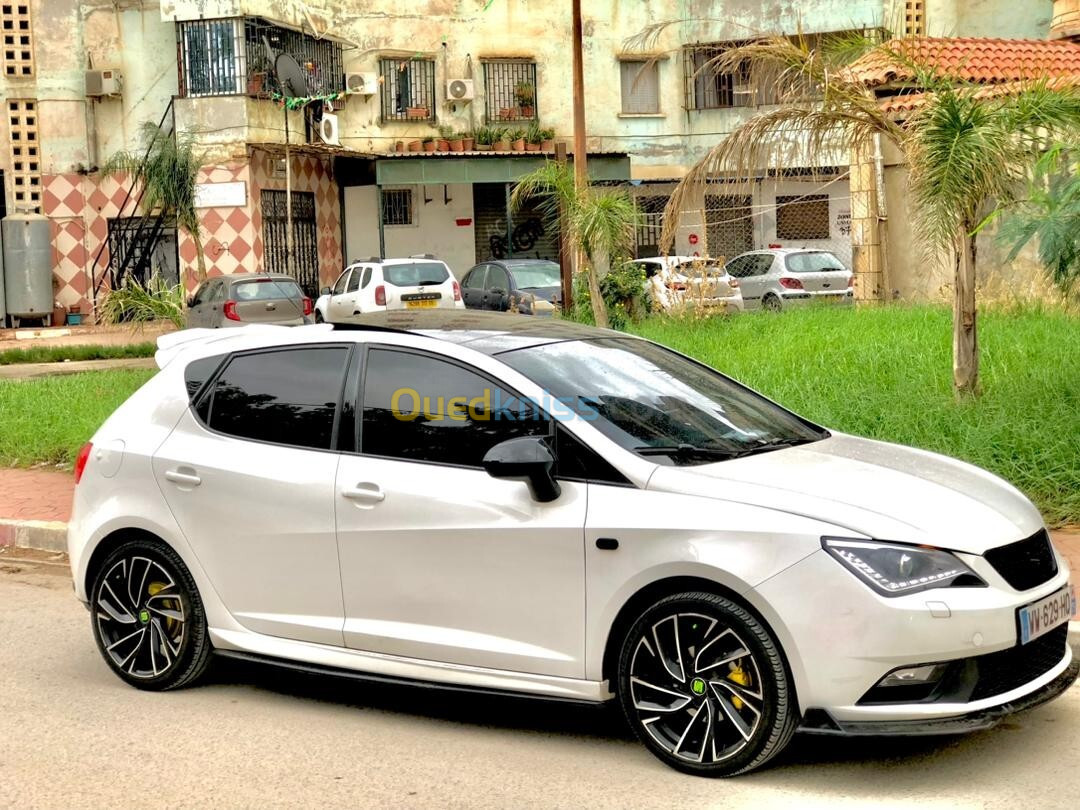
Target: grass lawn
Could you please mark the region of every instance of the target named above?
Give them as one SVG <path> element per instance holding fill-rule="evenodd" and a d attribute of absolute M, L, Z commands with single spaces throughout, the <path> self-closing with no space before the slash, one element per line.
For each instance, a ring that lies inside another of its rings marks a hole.
<path fill-rule="evenodd" d="M 729 318 L 675 320 L 653 319 L 634 327 L 634 331 L 701 359 L 819 423 L 843 431 L 925 448 L 968 460 L 1010 480 L 1033 499 L 1051 524 L 1080 523 L 1080 319 L 1049 311 L 989 312 L 979 317 L 983 394 L 978 400 L 956 403 L 951 390 L 951 315 L 948 309 L 933 307 L 875 309 L 814 308 L 774 315 L 757 313 Z M 29 466 L 45 462 L 70 466 L 79 448 L 116 406 L 153 374 L 148 370 L 117 370 L 0 383 L 0 466 Z"/>
<path fill-rule="evenodd" d="M 79 449 L 116 407 L 153 375 L 154 370 L 112 370 L 11 381 L 0 381 L 0 466 L 32 466 L 44 463 L 71 467 Z"/>
<path fill-rule="evenodd" d="M 1080 523 L 1080 318 L 1046 310 L 994 311 L 979 314 L 982 396 L 974 401 L 956 403 L 951 388 L 951 311 L 942 307 L 889 307 L 876 309 L 809 308 L 780 314 L 752 313 L 737 317 L 688 320 L 653 319 L 633 327 L 633 331 L 704 361 L 814 421 L 839 430 L 936 451 L 972 462 L 1009 480 L 1034 500 L 1050 524 Z"/>
<path fill-rule="evenodd" d="M 121 345 L 95 345 L 37 346 L 25 349 L 12 349 L 0 351 L 0 365 L 28 363 L 40 363 L 74 361 L 152 357 L 157 349 L 153 342 L 144 343 Z"/>

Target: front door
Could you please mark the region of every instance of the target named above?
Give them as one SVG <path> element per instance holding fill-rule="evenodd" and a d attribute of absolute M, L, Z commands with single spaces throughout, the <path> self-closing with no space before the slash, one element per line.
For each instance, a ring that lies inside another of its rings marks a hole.
<path fill-rule="evenodd" d="M 485 281 L 488 270 L 488 265 L 479 265 L 471 270 L 467 275 L 462 284 L 462 293 L 465 306 L 472 309 L 481 309 L 485 290 Z"/>
<path fill-rule="evenodd" d="M 354 292 L 347 292 L 350 287 L 355 291 L 354 279 L 358 282 L 360 275 L 360 271 L 357 267 L 345 271 L 334 284 L 328 306 L 328 320 L 332 323 L 345 323 L 351 318 L 354 310 Z"/>
<path fill-rule="evenodd" d="M 336 540 L 334 485 L 338 456 L 330 447 L 349 349 L 342 346 L 319 346 L 238 354 L 230 360 L 209 391 L 190 407 L 153 458 L 154 474 L 173 514 L 228 610 L 240 624 L 258 633 L 341 646 L 343 613 Z"/>
<path fill-rule="evenodd" d="M 345 644 L 366 651 L 493 669 L 578 678 L 584 675 L 584 562 L 585 483 L 563 482 L 561 496 L 550 504 L 533 501 L 525 483 L 490 478 L 479 465 L 486 451 L 497 442 L 523 435 L 548 435 L 550 422 L 528 417 L 536 411 L 484 376 L 444 357 L 386 348 L 372 348 L 365 362 L 360 454 L 342 456 L 335 492 L 345 614 Z"/>

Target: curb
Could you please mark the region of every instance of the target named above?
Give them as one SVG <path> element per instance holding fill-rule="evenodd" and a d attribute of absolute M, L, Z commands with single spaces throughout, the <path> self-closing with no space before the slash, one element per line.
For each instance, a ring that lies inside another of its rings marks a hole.
<path fill-rule="evenodd" d="M 58 521 L 20 520 L 0 519 L 0 546 L 10 546 L 56 552 L 67 552 L 67 523 Z"/>

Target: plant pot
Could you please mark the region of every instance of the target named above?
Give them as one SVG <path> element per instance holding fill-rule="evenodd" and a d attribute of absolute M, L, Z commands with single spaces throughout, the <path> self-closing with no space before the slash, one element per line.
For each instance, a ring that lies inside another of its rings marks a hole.
<path fill-rule="evenodd" d="M 450 152 L 460 152 L 464 151 L 463 146 L 463 141 L 460 139 L 454 139 L 449 141 L 448 146 Z"/>
<path fill-rule="evenodd" d="M 509 107 L 511 108 L 500 108 L 500 112 L 499 116 L 501 120 L 514 120 L 517 116 L 517 108 Z"/>
<path fill-rule="evenodd" d="M 537 152 L 541 151 L 541 143 L 525 143 L 525 151 L 533 152 Z"/>
<path fill-rule="evenodd" d="M 437 151 L 442 152 L 446 152 L 450 151 L 450 144 L 448 140 L 440 139 L 436 141 Z"/>
<path fill-rule="evenodd" d="M 540 146 L 542 151 L 549 152 L 554 151 L 555 147 L 555 142 L 552 138 L 552 140 L 543 140 Z"/>
<path fill-rule="evenodd" d="M 495 142 L 492 146 L 492 151 L 501 152 L 510 151 L 510 145 L 508 141 L 504 140 L 500 140 Z"/>
<path fill-rule="evenodd" d="M 463 151 L 474 151 L 475 147 L 475 142 L 474 138 L 462 138 Z"/>
<path fill-rule="evenodd" d="M 264 72 L 256 72 L 249 77 L 247 85 L 247 91 L 248 95 L 258 95 L 262 92 L 266 75 Z"/>
<path fill-rule="evenodd" d="M 69 312 L 66 316 L 66 324 L 69 325 L 77 326 L 82 324 L 82 314 L 75 312 Z"/>
<path fill-rule="evenodd" d="M 427 119 L 429 116 L 429 111 L 428 107 L 408 107 L 406 110 L 407 117 L 411 119 Z"/>
<path fill-rule="evenodd" d="M 405 151 L 405 142 L 400 140 L 395 143 L 395 151 L 400 153 Z"/>
<path fill-rule="evenodd" d="M 477 151 L 484 152 L 493 151 L 493 144 L 476 144 L 474 148 L 476 152 Z"/>
<path fill-rule="evenodd" d="M 524 139 L 522 138 L 512 142 L 511 147 L 512 151 L 519 151 L 517 152 L 525 151 L 526 144 Z"/>
<path fill-rule="evenodd" d="M 412 152 L 418 152 L 422 151 L 423 143 L 419 140 L 413 140 L 408 143 L 407 147 L 407 151 Z"/>
<path fill-rule="evenodd" d="M 520 117 L 530 119 L 534 117 L 535 108 L 532 106 L 521 105 L 520 110 Z"/>
<path fill-rule="evenodd" d="M 432 142 L 423 143 L 423 151 L 426 153 L 433 153 L 437 150 L 437 145 L 434 141 L 430 141 Z"/>

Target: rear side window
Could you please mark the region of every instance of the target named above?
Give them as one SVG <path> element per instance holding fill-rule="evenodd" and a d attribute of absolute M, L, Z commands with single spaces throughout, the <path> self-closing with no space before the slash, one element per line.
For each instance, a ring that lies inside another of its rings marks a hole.
<path fill-rule="evenodd" d="M 200 403 L 199 412 L 211 429 L 240 438 L 317 449 L 330 449 L 333 435 L 335 415 L 342 390 L 349 348 L 334 346 L 273 351 L 233 356 Z"/>
<path fill-rule="evenodd" d="M 383 275 L 386 282 L 392 285 L 401 287 L 439 284 L 449 279 L 449 274 L 445 265 L 440 262 L 418 262 L 414 263 L 388 265 L 383 267 Z"/>
<path fill-rule="evenodd" d="M 363 278 L 361 288 L 366 289 L 371 280 L 372 274 L 372 267 L 368 267 L 364 269 Z"/>
<path fill-rule="evenodd" d="M 185 383 L 190 402 L 194 403 L 199 393 L 221 363 L 224 356 L 219 355 L 199 359 L 189 363 L 185 369 Z"/>
<path fill-rule="evenodd" d="M 295 282 L 289 281 L 263 280 L 237 283 L 233 285 L 232 292 L 233 297 L 240 301 L 291 299 L 299 299 L 303 297 L 303 293 Z"/>
<path fill-rule="evenodd" d="M 427 356 L 404 352 L 374 349 L 368 352 L 364 385 L 361 443 L 362 452 L 366 454 L 455 465 L 480 466 L 485 453 L 498 442 L 521 436 L 547 436 L 551 429 L 545 413 L 533 403 L 521 399 L 482 376 L 451 363 Z"/>
<path fill-rule="evenodd" d="M 346 292 L 353 292 L 359 289 L 360 283 L 361 275 L 358 271 L 354 271 L 351 276 L 346 288 Z"/>

